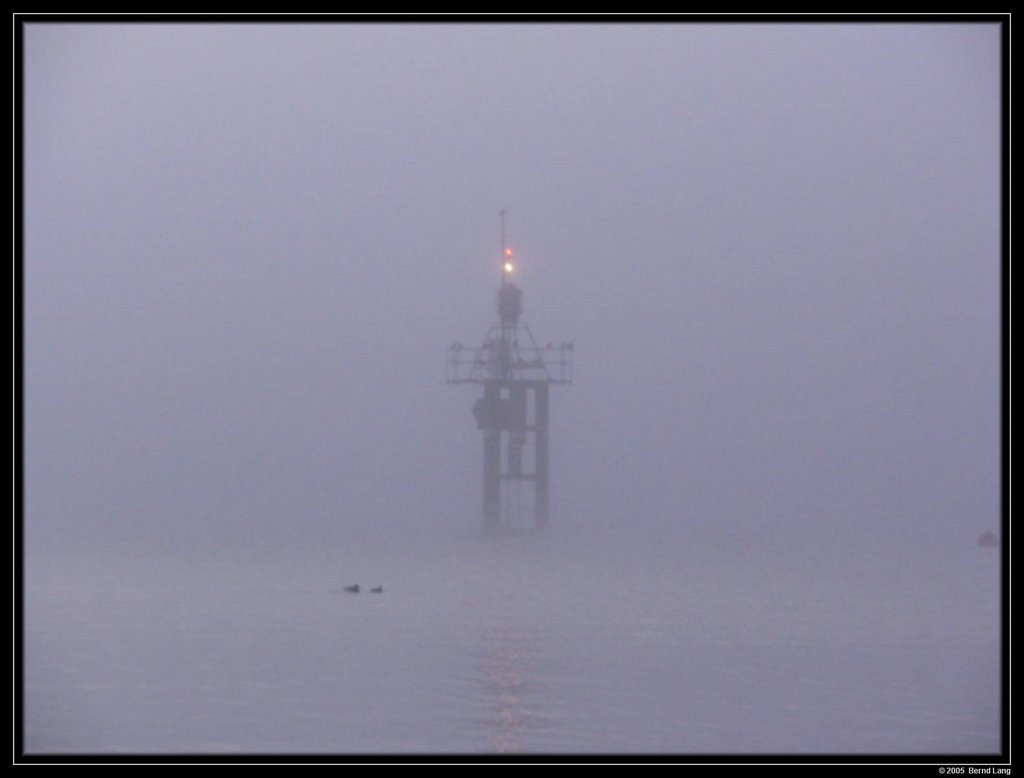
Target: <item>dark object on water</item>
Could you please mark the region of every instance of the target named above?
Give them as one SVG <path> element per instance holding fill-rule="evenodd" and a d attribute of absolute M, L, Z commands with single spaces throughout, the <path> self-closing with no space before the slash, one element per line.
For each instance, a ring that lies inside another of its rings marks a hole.
<path fill-rule="evenodd" d="M 378 586 L 368 590 L 372 593 L 382 593 L 383 591 L 383 587 L 382 586 Z"/>
<path fill-rule="evenodd" d="M 996 536 L 990 529 L 980 535 L 977 542 L 980 547 L 998 547 L 998 541 Z"/>
<path fill-rule="evenodd" d="M 353 585 L 344 587 L 344 591 L 352 593 L 360 593 L 360 587 L 357 583 Z"/>

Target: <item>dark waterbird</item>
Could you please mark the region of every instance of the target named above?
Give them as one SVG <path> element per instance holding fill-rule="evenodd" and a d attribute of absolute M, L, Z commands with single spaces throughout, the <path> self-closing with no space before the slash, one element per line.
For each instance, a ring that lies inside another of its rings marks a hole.
<path fill-rule="evenodd" d="M 372 593 L 382 593 L 383 591 L 383 587 L 381 586 L 376 586 L 378 587 L 371 588 L 370 591 Z"/>
<path fill-rule="evenodd" d="M 360 587 L 357 583 L 353 585 L 344 587 L 344 591 L 352 593 L 360 593 Z"/>

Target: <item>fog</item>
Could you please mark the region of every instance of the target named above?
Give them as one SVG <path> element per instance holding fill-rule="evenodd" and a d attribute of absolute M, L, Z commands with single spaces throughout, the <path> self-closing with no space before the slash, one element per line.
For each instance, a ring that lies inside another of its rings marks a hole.
<path fill-rule="evenodd" d="M 975 540 L 1000 526 L 1000 30 L 997 24 L 29 24 L 24 29 L 24 512 L 27 747 L 37 751 L 438 751 L 997 752 L 999 740 L 998 559 Z M 574 342 L 574 384 L 551 389 L 551 525 L 544 535 L 516 526 L 490 536 L 481 529 L 481 436 L 471 414 L 476 388 L 445 385 L 445 350 L 452 341 L 479 345 L 495 316 L 502 208 L 528 323 L 540 342 Z M 235 650 L 274 634 L 283 653 L 314 645 L 338 662 L 348 705 L 379 707 L 378 728 L 337 738 L 336 691 L 302 692 L 321 665 L 277 677 L 333 723 L 311 732 L 299 717 L 282 726 L 266 699 L 236 693 L 281 657 Z M 820 718 L 821 686 L 795 696 L 796 722 L 739 702 L 763 665 L 807 666 L 814 682 L 853 677 L 933 692 L 879 726 L 871 715 L 892 707 L 868 697 Z M 461 656 L 490 667 L 533 652 L 547 654 L 515 671 L 552 686 L 544 713 L 519 709 L 515 733 L 429 712 L 477 698 L 458 685 Z M 710 636 L 694 666 L 707 727 L 676 740 L 624 731 L 635 704 L 662 722 L 659 691 L 683 688 L 664 668 L 695 622 Z M 352 657 L 374 657 L 373 629 L 428 648 L 381 687 L 351 671 L 317 632 L 335 607 L 347 608 L 362 642 Z M 174 689 L 191 670 L 224 683 L 154 708 L 133 703 L 133 689 Z M 657 648 L 640 648 L 649 676 L 616 664 L 615 624 Z M 168 733 L 166 723 L 205 695 L 234 704 Z M 221 630 L 231 635 L 225 655 L 173 650 Z M 111 644 L 138 663 L 136 678 L 106 672 Z M 171 612 L 184 631 L 144 632 L 136 626 Z M 341 586 L 384 584 L 383 597 L 346 597 Z M 877 637 L 867 655 L 847 656 L 853 634 Z M 112 732 L 91 730 L 87 688 Z M 718 653 L 742 675 L 708 675 Z M 790 637 L 757 646 L 758 625 Z M 435 684 L 410 696 L 400 678 Z M 877 656 L 901 657 L 876 679 Z M 599 666 L 606 685 L 587 686 Z"/>

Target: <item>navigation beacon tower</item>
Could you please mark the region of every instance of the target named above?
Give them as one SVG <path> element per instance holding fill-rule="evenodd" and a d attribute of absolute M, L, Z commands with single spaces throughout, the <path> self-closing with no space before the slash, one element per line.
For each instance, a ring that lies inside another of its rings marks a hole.
<path fill-rule="evenodd" d="M 501 211 L 500 287 L 497 292 L 498 321 L 492 324 L 482 345 L 477 348 L 465 348 L 458 342 L 448 348 L 446 378 L 448 384 L 478 384 L 483 386 L 483 395 L 472 407 L 477 426 L 483 431 L 483 517 L 486 526 L 493 527 L 518 515 L 530 499 L 522 494 L 532 486 L 534 520 L 538 528 L 546 526 L 549 515 L 549 385 L 571 383 L 573 343 L 564 342 L 557 346 L 538 347 L 528 326 L 520 320 L 523 292 L 512 280 L 516 267 L 512 250 L 505 241 L 504 211 Z"/>

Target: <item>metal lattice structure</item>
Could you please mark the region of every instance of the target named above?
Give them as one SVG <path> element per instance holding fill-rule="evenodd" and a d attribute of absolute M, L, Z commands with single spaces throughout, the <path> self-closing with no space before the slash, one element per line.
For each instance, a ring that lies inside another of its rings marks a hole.
<path fill-rule="evenodd" d="M 505 244 L 502 211 L 502 244 L 501 285 L 497 294 L 498 322 L 492 324 L 481 346 L 468 349 L 458 342 L 449 347 L 446 364 L 446 379 L 449 384 L 478 384 L 484 387 L 483 396 L 474 403 L 473 412 L 477 425 L 484 433 L 483 472 L 483 515 L 486 526 L 498 526 L 503 514 L 507 517 L 522 506 L 521 488 L 524 484 L 533 486 L 533 512 L 537 527 L 546 526 L 549 516 L 549 451 L 548 447 L 549 407 L 548 387 L 552 384 L 569 384 L 572 380 L 573 343 L 539 347 L 527 325 L 520 321 L 523 293 L 510 279 L 514 269 L 511 250 Z"/>
<path fill-rule="evenodd" d="M 517 323 L 507 339 L 502 325 L 495 323 L 490 328 L 481 346 L 469 349 L 458 342 L 449 347 L 446 368 L 446 382 L 452 384 L 474 383 L 483 384 L 494 379 L 496 373 L 502 372 L 495 367 L 501 363 L 503 344 L 507 343 L 508 352 L 507 363 L 508 381 L 542 381 L 549 384 L 568 384 L 572 382 L 572 361 L 573 343 L 562 343 L 557 346 L 549 344 L 543 347 L 538 346 L 528 326 L 524 323 Z"/>

